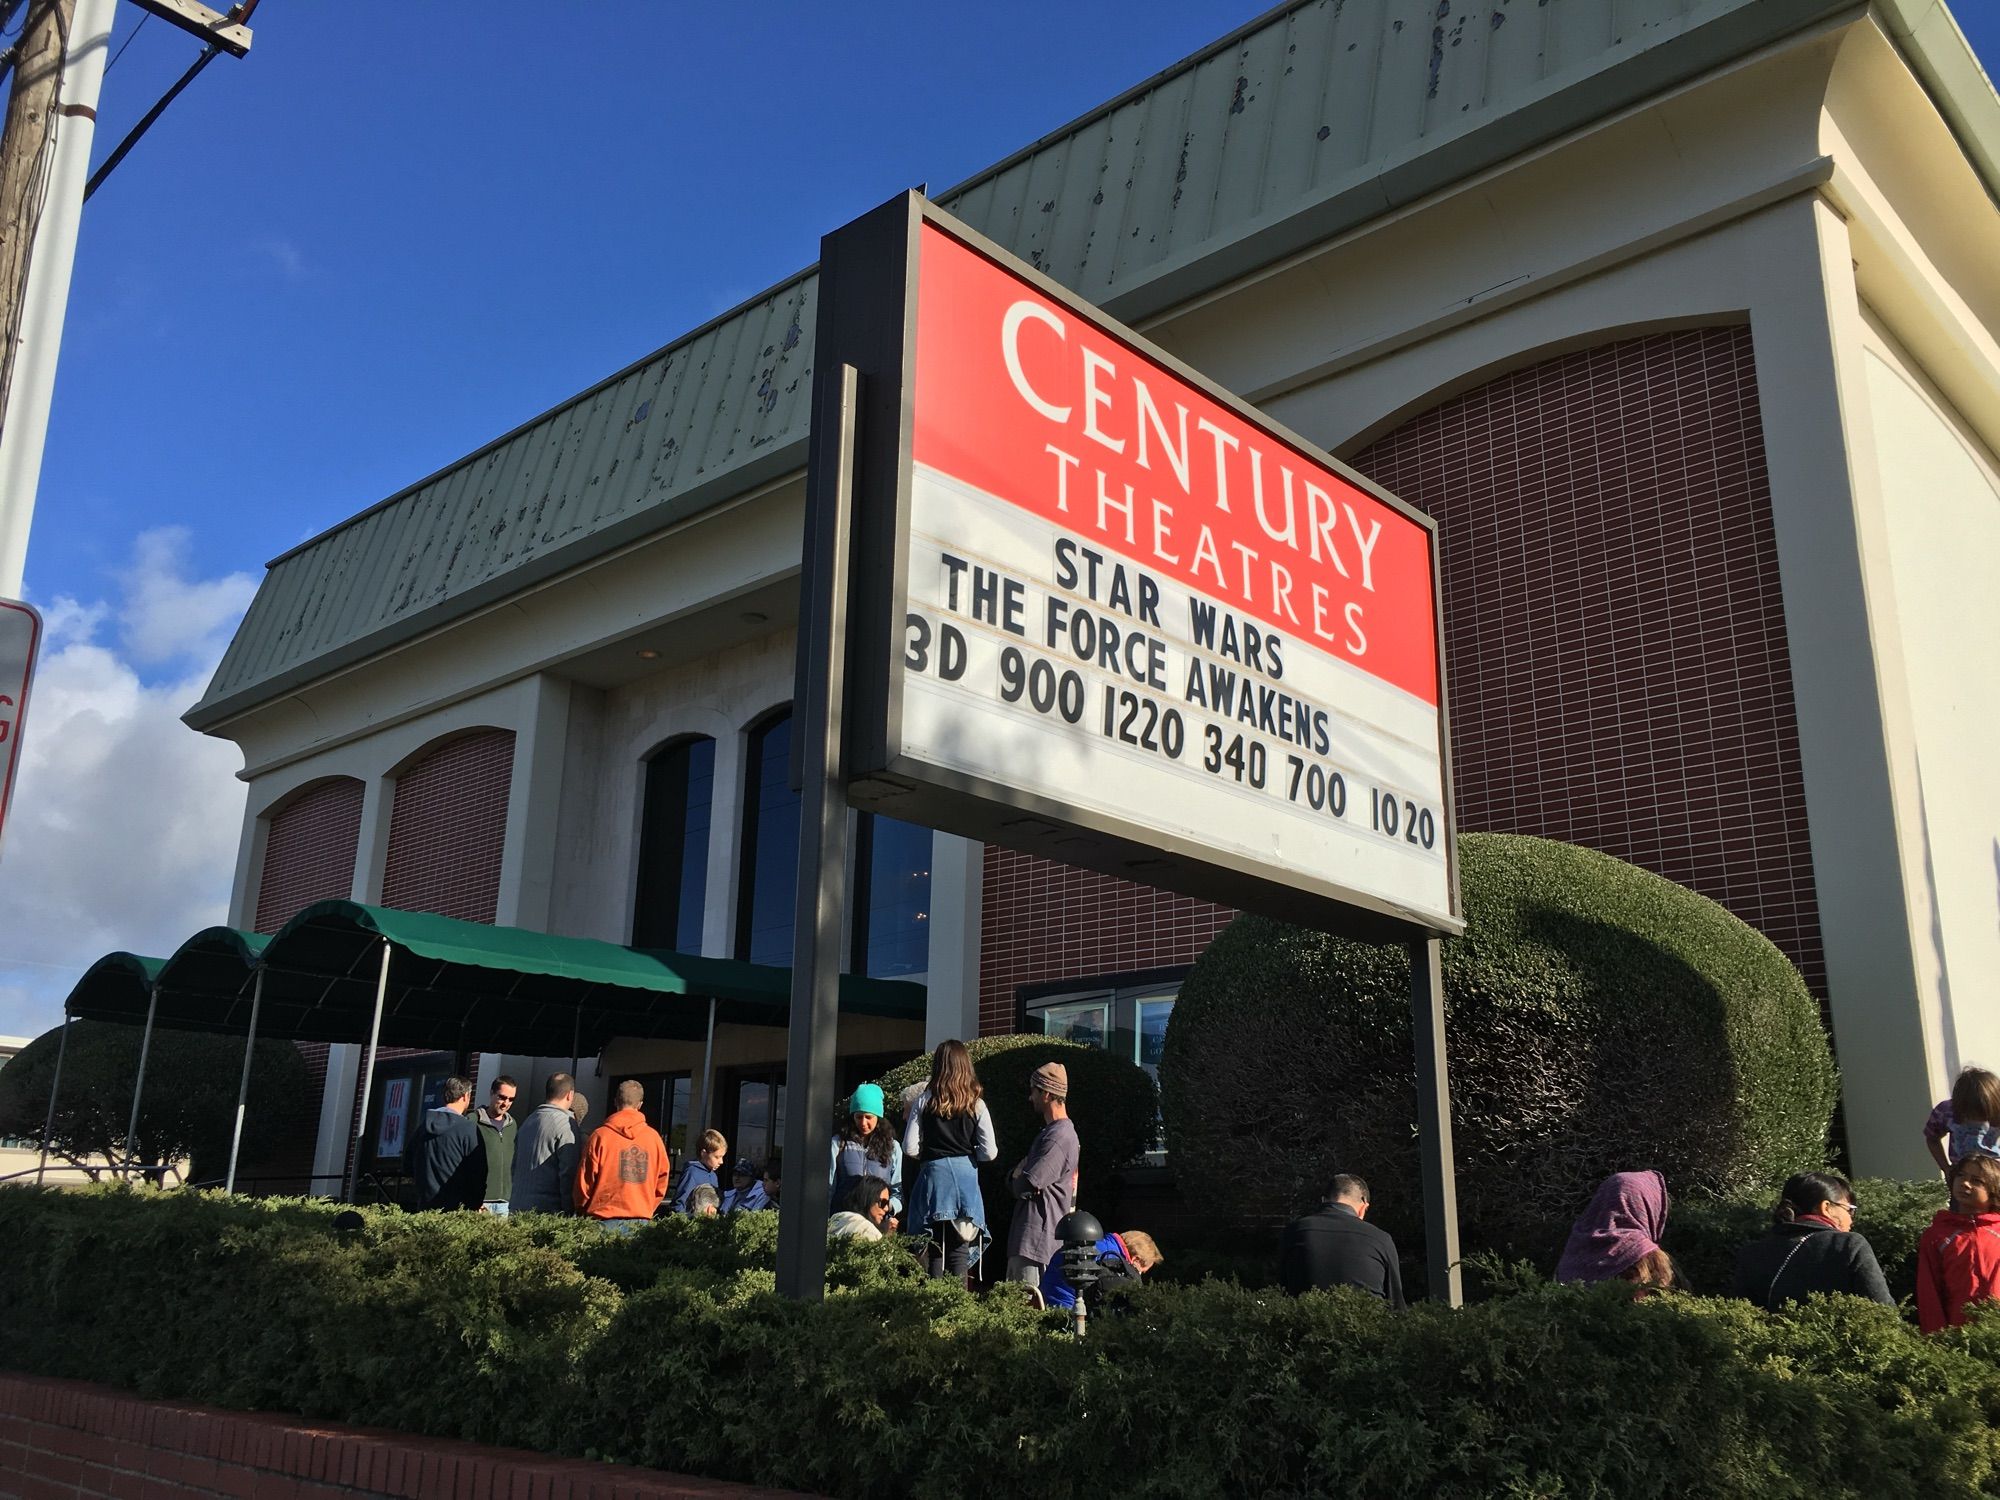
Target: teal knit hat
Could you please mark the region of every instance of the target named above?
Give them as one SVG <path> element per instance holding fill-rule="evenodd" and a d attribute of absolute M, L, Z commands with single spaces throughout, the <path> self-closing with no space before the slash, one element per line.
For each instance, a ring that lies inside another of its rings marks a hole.
<path fill-rule="evenodd" d="M 849 1103 L 849 1114 L 869 1114 L 879 1117 L 883 1116 L 885 1103 L 883 1091 L 879 1085 L 872 1083 L 864 1083 L 856 1088 Z"/>

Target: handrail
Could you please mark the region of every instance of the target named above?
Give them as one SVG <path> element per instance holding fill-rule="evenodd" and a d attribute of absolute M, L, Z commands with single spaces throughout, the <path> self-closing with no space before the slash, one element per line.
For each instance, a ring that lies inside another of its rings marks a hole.
<path fill-rule="evenodd" d="M 169 1175 L 179 1178 L 179 1168 L 172 1164 L 128 1164 L 85 1165 L 72 1162 L 61 1162 L 46 1168 L 37 1167 L 0 1175 L 0 1184 L 26 1177 L 45 1175 L 46 1171 L 73 1171 L 87 1174 L 92 1182 L 99 1181 L 104 1174 L 120 1179 L 134 1175 L 165 1177 Z"/>

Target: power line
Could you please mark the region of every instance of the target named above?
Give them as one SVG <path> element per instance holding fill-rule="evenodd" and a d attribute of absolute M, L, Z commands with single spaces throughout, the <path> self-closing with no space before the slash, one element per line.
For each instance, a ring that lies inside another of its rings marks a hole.
<path fill-rule="evenodd" d="M 178 95 L 190 84 L 223 49 L 218 43 L 210 43 L 188 69 L 147 112 L 90 177 L 84 190 L 84 202 L 88 201 L 114 169 L 119 165 Z M 259 0 L 243 0 L 229 12 L 229 21 L 239 23 L 247 19 L 256 8 Z"/>
<path fill-rule="evenodd" d="M 140 21 L 117 51 L 106 65 L 106 73 L 116 66 L 119 60 L 146 25 L 152 17 L 150 13 L 143 13 Z"/>

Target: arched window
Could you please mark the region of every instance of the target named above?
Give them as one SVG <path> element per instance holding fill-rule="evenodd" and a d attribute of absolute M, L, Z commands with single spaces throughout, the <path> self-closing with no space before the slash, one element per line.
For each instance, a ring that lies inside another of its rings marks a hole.
<path fill-rule="evenodd" d="M 741 870 L 738 894 L 735 956 L 764 964 L 791 965 L 799 832 L 799 797 L 789 783 L 789 758 L 793 718 L 788 707 L 756 726 L 748 736 L 741 838 Z"/>
<path fill-rule="evenodd" d="M 317 901 L 350 897 L 364 801 L 364 783 L 352 778 L 337 776 L 299 794 L 268 815 L 264 855 L 253 922 L 258 932 L 275 933 L 291 916 Z"/>
<path fill-rule="evenodd" d="M 927 972 L 932 830 L 885 816 L 864 814 L 857 820 L 855 860 L 858 887 L 854 894 L 853 970 L 872 978 L 889 978 Z"/>
<path fill-rule="evenodd" d="M 647 763 L 641 826 L 637 890 L 632 939 L 634 945 L 694 953 L 701 951 L 713 794 L 714 740 L 696 737 L 675 743 L 655 754 Z"/>

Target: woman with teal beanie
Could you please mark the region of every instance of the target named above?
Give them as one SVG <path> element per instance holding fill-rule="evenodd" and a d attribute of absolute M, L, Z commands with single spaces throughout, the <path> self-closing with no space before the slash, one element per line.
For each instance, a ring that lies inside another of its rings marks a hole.
<path fill-rule="evenodd" d="M 850 1099 L 845 1121 L 831 1143 L 830 1162 L 831 1203 L 842 1203 L 858 1178 L 873 1177 L 888 1181 L 891 1193 L 891 1215 L 901 1216 L 903 1149 L 884 1116 L 884 1096 L 879 1084 L 865 1083 L 856 1088 Z"/>

